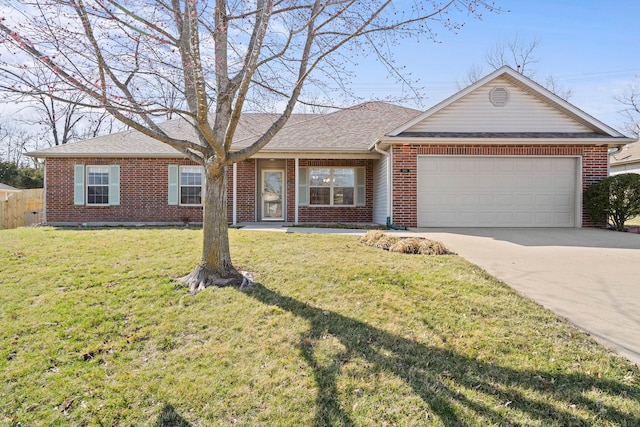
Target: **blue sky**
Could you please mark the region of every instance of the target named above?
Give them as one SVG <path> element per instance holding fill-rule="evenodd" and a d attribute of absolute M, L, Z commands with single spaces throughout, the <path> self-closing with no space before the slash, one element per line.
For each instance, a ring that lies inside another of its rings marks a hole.
<path fill-rule="evenodd" d="M 553 75 L 563 88 L 573 90 L 570 102 L 596 118 L 618 129 L 622 128 L 623 119 L 618 112 L 621 107 L 614 99 L 636 76 L 640 76 L 640 0 L 496 0 L 496 5 L 510 12 L 484 13 L 482 19 L 467 18 L 463 28 L 456 34 L 442 30 L 438 31 L 438 44 L 428 40 L 403 40 L 396 50 L 397 64 L 406 66 L 406 70 L 424 86 L 427 98 L 421 109 L 434 105 L 457 91 L 467 72 L 473 64 L 485 65 L 486 74 L 493 70 L 485 62 L 486 53 L 500 41 L 509 42 L 517 36 L 524 41 L 539 39 L 540 43 L 534 52 L 539 61 L 531 67 L 535 70 L 534 79 L 542 84 L 548 75 Z M 353 83 L 355 89 L 364 94 L 369 91 L 381 98 L 397 90 L 397 84 L 378 66 L 379 72 L 359 72 Z"/>

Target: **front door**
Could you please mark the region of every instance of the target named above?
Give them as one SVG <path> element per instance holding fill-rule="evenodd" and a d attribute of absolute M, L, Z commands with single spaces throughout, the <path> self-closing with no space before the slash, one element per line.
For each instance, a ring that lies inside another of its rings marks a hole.
<path fill-rule="evenodd" d="M 262 170 L 262 187 L 261 191 L 262 207 L 262 220 L 284 220 L 283 205 L 283 194 L 284 170 Z"/>

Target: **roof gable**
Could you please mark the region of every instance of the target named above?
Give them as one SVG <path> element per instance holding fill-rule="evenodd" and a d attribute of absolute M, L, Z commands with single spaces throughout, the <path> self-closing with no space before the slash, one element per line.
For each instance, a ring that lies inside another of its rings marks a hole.
<path fill-rule="evenodd" d="M 511 68 L 504 66 L 428 110 L 421 115 L 390 132 L 389 136 L 399 136 L 403 134 L 452 133 L 518 133 L 597 134 L 609 137 L 624 138 L 621 133 L 599 121 Z M 508 100 L 503 106 L 500 102 L 493 103 L 490 96 L 495 88 L 499 90 L 501 95 L 507 92 Z"/>

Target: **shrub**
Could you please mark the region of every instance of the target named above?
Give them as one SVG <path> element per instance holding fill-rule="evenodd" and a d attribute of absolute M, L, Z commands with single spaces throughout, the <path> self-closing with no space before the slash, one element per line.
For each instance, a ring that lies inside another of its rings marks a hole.
<path fill-rule="evenodd" d="M 448 254 L 450 253 L 442 243 L 422 238 L 415 237 L 401 238 L 387 235 L 381 231 L 380 230 L 370 231 L 360 238 L 360 243 L 393 252 L 409 254 L 438 255 Z"/>
<path fill-rule="evenodd" d="M 620 231 L 625 231 L 625 222 L 631 218 L 640 215 L 640 174 L 629 173 L 611 176 L 599 182 L 588 187 L 584 193 L 584 208 L 591 221 L 598 223 L 602 223 L 610 220 L 614 229 Z"/>
<path fill-rule="evenodd" d="M 359 242 L 369 246 L 374 246 L 375 243 L 383 237 L 385 236 L 385 233 L 379 230 L 370 230 L 362 236 L 359 240 Z"/>

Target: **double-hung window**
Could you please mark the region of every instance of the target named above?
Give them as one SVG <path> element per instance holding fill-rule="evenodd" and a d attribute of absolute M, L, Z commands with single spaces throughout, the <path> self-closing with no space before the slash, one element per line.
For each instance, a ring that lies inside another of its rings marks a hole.
<path fill-rule="evenodd" d="M 109 166 L 87 166 L 87 205 L 109 205 Z"/>
<path fill-rule="evenodd" d="M 361 206 L 365 204 L 365 172 L 364 168 L 358 167 L 313 167 L 309 168 L 301 168 L 299 188 L 300 188 L 300 205 L 304 204 L 320 206 Z"/>
<path fill-rule="evenodd" d="M 90 165 L 76 164 L 74 167 L 74 205 L 101 206 L 120 205 L 120 165 Z"/>
<path fill-rule="evenodd" d="M 188 167 L 184 166 L 180 168 L 180 204 L 185 205 L 201 205 L 202 203 L 203 178 L 202 167 Z"/>
<path fill-rule="evenodd" d="M 168 205 L 202 206 L 204 186 L 205 181 L 203 168 L 200 166 L 188 166 L 168 165 Z"/>

